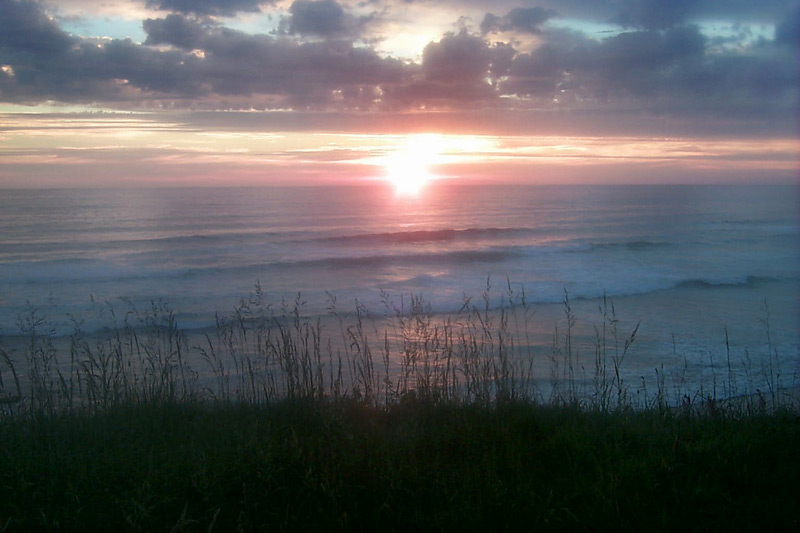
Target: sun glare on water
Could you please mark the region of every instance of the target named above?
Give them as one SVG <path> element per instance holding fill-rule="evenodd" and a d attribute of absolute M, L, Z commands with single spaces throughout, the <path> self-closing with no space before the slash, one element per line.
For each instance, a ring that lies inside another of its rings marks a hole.
<path fill-rule="evenodd" d="M 431 134 L 410 137 L 406 145 L 400 148 L 386 158 L 385 163 L 386 178 L 394 187 L 397 194 L 409 196 L 418 195 L 431 180 L 435 179 L 430 170 L 430 166 L 436 164 L 443 149 L 443 143 L 440 136 Z"/>

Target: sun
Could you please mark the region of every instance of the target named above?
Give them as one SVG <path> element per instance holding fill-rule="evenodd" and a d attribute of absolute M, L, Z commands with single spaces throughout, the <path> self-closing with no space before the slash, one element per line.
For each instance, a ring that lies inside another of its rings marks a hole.
<path fill-rule="evenodd" d="M 386 173 L 386 178 L 394 187 L 397 195 L 418 195 L 431 180 L 436 179 L 429 170 L 430 166 L 437 163 L 442 149 L 442 141 L 438 135 L 427 134 L 409 137 L 407 143 L 385 158 L 384 164 Z"/>
<path fill-rule="evenodd" d="M 428 170 L 428 163 L 422 158 L 418 157 L 411 153 L 397 153 L 389 157 L 386 163 L 386 177 L 393 185 L 397 194 L 402 195 L 418 195 L 423 188 L 427 185 L 432 178 Z"/>

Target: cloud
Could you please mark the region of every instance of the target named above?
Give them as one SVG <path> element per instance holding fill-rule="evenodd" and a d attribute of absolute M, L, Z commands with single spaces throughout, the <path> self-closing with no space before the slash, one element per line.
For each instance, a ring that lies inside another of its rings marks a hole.
<path fill-rule="evenodd" d="M 775 39 L 778 44 L 784 45 L 788 45 L 796 47 L 800 47 L 800 7 L 799 7 L 787 15 L 775 28 Z"/>
<path fill-rule="evenodd" d="M 61 30 L 32 3 L 1 0 L 5 16 L 0 23 L 0 65 L 7 65 L 0 77 L 0 101 L 26 103 L 50 100 L 65 102 L 101 103 L 143 107 L 170 105 L 207 107 L 324 108 L 328 106 L 369 108 L 380 94 L 379 86 L 399 83 L 408 76 L 408 67 L 398 60 L 380 57 L 371 49 L 354 47 L 350 42 L 301 43 L 265 35 L 251 35 L 219 26 L 204 24 L 182 15 L 172 14 L 163 19 L 149 19 L 143 23 L 148 35 L 145 46 L 129 40 L 102 40 L 73 37 Z M 149 45 L 171 45 L 166 50 Z M 25 31 L 12 31 L 15 26 Z"/>
<path fill-rule="evenodd" d="M 261 5 L 274 3 L 274 0 L 146 0 L 146 5 L 151 8 L 185 14 L 193 14 L 203 16 L 233 16 L 240 12 L 259 12 Z"/>
<path fill-rule="evenodd" d="M 617 13 L 612 17 L 612 21 L 629 28 L 660 29 L 667 28 L 684 23 L 691 12 L 697 7 L 701 0 L 619 0 L 619 7 Z"/>
<path fill-rule="evenodd" d="M 792 122 L 797 108 L 798 18 L 785 17 L 776 26 L 774 41 L 767 37 L 734 46 L 718 46 L 698 26 L 668 21 L 690 20 L 690 15 L 664 14 L 643 26 L 612 34 L 589 34 L 546 23 L 553 12 L 510 9 L 482 31 L 514 27 L 514 31 L 539 31 L 534 50 L 522 54 L 513 44 L 490 42 L 488 36 L 463 30 L 429 41 L 417 62 L 384 57 L 355 38 L 365 27 L 341 5 L 331 0 L 314 2 L 298 0 L 286 23 L 295 25 L 293 34 L 253 34 L 233 29 L 207 17 L 175 13 L 142 22 L 146 37 L 142 44 L 125 39 L 94 39 L 68 34 L 36 3 L 25 0 L 0 0 L 0 101 L 32 104 L 48 101 L 85 103 L 117 108 L 284 109 L 345 113 L 353 110 L 383 113 L 430 110 L 454 114 L 486 111 L 481 120 L 508 120 L 534 109 L 566 114 L 604 112 L 610 121 L 616 113 L 635 113 L 655 117 L 707 118 L 718 123 L 737 117 L 761 128 L 772 121 L 777 130 Z M 616 13 L 621 3 L 599 1 L 606 13 Z M 564 12 L 577 7 L 579 0 L 563 1 Z M 375 8 L 372 4 L 351 9 L 357 14 Z M 334 16 L 323 17 L 325 5 Z"/>
<path fill-rule="evenodd" d="M 531 101 L 532 105 L 563 107 L 574 109 L 637 110 L 657 116 L 700 117 L 718 121 L 737 117 L 763 124 L 773 120 L 777 129 L 796 111 L 797 102 L 796 83 L 797 59 L 790 53 L 770 43 L 763 45 L 763 49 L 712 51 L 707 47 L 708 39 L 695 26 L 680 26 L 661 31 L 645 30 L 621 33 L 598 42 L 578 33 L 548 30 L 543 34 L 546 44 L 527 54 L 517 54 L 499 88 L 500 93 Z"/>
<path fill-rule="evenodd" d="M 24 0 L 0 0 L 0 46 L 0 50 L 9 51 L 23 51 L 32 55 L 46 55 L 57 54 L 69 48 L 73 43 L 73 38 L 66 33 L 51 19 L 44 14 L 36 3 Z"/>
<path fill-rule="evenodd" d="M 330 105 L 364 107 L 374 106 L 374 100 L 378 98 L 380 85 L 398 83 L 408 75 L 408 68 L 397 60 L 380 57 L 371 49 L 354 47 L 349 41 L 335 41 L 300 43 L 291 40 L 263 35 L 252 35 L 222 27 L 202 25 L 196 21 L 173 14 L 164 19 L 146 21 L 145 29 L 148 33 L 147 43 L 172 45 L 185 50 L 200 49 L 203 57 L 191 56 L 192 60 L 186 64 L 188 77 L 196 79 L 210 95 L 235 96 L 268 96 L 261 102 L 266 105 L 312 107 L 324 107 Z"/>
<path fill-rule="evenodd" d="M 623 71 L 656 69 L 672 63 L 700 56 L 704 53 L 706 39 L 699 31 L 697 27 L 680 27 L 662 31 L 647 31 L 627 32 L 605 39 L 601 44 L 598 50 L 598 58 L 602 69 L 610 70 L 610 75 L 615 76 Z"/>
<path fill-rule="evenodd" d="M 143 28 L 147 36 L 145 45 L 154 45 L 169 44 L 180 48 L 189 50 L 201 48 L 207 32 L 206 28 L 198 21 L 176 14 L 171 14 L 163 19 L 147 19 L 143 21 Z"/>
<path fill-rule="evenodd" d="M 475 106 L 495 105 L 499 96 L 494 79 L 502 75 L 510 64 L 515 52 L 511 46 L 503 44 L 490 45 L 478 36 L 462 31 L 457 34 L 447 34 L 440 41 L 430 43 L 424 48 L 419 72 L 404 84 L 387 87 L 384 91 L 385 106 L 391 109 L 411 109 L 415 108 L 436 109 L 461 108 Z"/>
<path fill-rule="evenodd" d="M 714 0 L 697 0 L 688 13 L 688 15 L 702 19 L 721 20 L 727 20 L 744 23 L 772 23 L 776 20 L 786 16 L 789 11 L 795 9 L 797 5 L 797 0 L 760 0 L 756 2 L 752 0 L 728 0 L 724 1 Z"/>
<path fill-rule="evenodd" d="M 685 64 L 705 63 L 704 57 L 706 40 L 696 27 L 681 27 L 663 31 L 641 31 L 621 33 L 598 42 L 578 34 L 563 34 L 557 39 L 550 39 L 552 32 L 546 35 L 547 43 L 528 54 L 518 54 L 509 69 L 508 79 L 500 89 L 520 95 L 550 98 L 574 96 L 583 101 L 617 99 L 647 95 L 669 90 L 669 77 Z"/>
<path fill-rule="evenodd" d="M 493 14 L 516 8 L 524 4 L 535 4 L 538 8 L 556 10 L 562 18 L 602 23 L 612 22 L 628 29 L 663 29 L 688 23 L 697 23 L 706 20 L 765 24 L 773 23 L 776 19 L 786 16 L 787 12 L 796 8 L 798 0 L 592 0 L 539 0 L 529 3 L 516 0 L 460 0 L 456 2 L 449 0 L 454 9 L 458 6 L 485 7 L 490 5 Z"/>
<path fill-rule="evenodd" d="M 551 9 L 536 6 L 531 8 L 517 8 L 513 9 L 503 16 L 498 16 L 491 13 L 487 13 L 480 25 L 480 29 L 483 34 L 492 32 L 515 31 L 537 34 L 541 32 L 540 26 L 548 20 L 558 15 L 557 12 Z"/>
<path fill-rule="evenodd" d="M 309 97 L 305 105 L 325 105 L 332 96 L 332 92 L 350 87 L 374 86 L 379 84 L 399 82 L 405 75 L 406 69 L 400 61 L 378 57 L 371 49 L 355 47 L 348 41 L 336 41 L 301 43 L 264 36 L 254 36 L 228 29 L 209 30 L 204 40 L 205 56 L 202 61 L 202 71 L 207 82 L 218 92 L 233 94 L 275 93 L 299 98 L 305 95 Z"/>
<path fill-rule="evenodd" d="M 335 0 L 295 0 L 290 7 L 290 17 L 288 21 L 288 32 L 297 34 L 322 36 L 326 37 L 340 35 L 347 33 L 349 24 L 345 11 Z"/>
<path fill-rule="evenodd" d="M 459 82 L 480 80 L 487 75 L 492 58 L 490 49 L 481 38 L 462 32 L 458 34 L 449 34 L 437 42 L 428 44 L 423 50 L 422 69 L 426 79 L 435 81 Z"/>

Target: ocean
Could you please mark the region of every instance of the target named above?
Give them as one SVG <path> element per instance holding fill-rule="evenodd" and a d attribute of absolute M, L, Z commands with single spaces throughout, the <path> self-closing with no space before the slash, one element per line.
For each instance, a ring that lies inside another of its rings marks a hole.
<path fill-rule="evenodd" d="M 781 356 L 784 379 L 795 379 L 800 369 L 800 221 L 797 187 L 724 185 L 694 186 L 464 186 L 441 180 L 415 196 L 398 196 L 387 186 L 336 187 L 5 190 L 0 195 L 0 335 L 18 335 L 20 319 L 35 309 L 55 335 L 68 335 L 78 322 L 85 332 L 105 327 L 96 306 L 145 309 L 155 301 L 167 302 L 182 329 L 193 330 L 213 326 L 216 315 L 229 313 L 259 285 L 268 303 L 302 301 L 305 316 L 325 315 L 335 297 L 337 308 L 353 308 L 357 303 L 378 315 L 401 305 L 411 294 L 422 297 L 435 315 L 457 312 L 467 299 L 495 308 L 507 305 L 508 290 L 524 296 L 537 315 L 544 348 L 562 317 L 567 295 L 589 339 L 602 297 L 610 298 L 628 331 L 639 323 L 637 345 L 629 360 L 634 375 L 668 364 L 703 364 L 731 349 L 741 357 L 774 352 Z"/>

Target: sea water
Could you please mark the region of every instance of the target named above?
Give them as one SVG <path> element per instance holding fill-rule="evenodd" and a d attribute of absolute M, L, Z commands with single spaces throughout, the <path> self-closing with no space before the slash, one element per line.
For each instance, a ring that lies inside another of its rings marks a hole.
<path fill-rule="evenodd" d="M 154 301 L 165 301 L 175 312 L 180 326 L 189 329 L 214 325 L 215 315 L 228 313 L 259 284 L 268 302 L 303 301 L 304 315 L 324 314 L 335 297 L 338 306 L 362 305 L 379 313 L 411 294 L 423 297 L 434 313 L 456 312 L 471 297 L 492 307 L 506 305 L 509 288 L 541 312 L 544 329 L 560 316 L 565 295 L 585 314 L 593 313 L 604 296 L 614 301 L 616 310 L 632 324 L 640 323 L 639 342 L 645 344 L 638 365 L 653 369 L 671 357 L 701 359 L 713 357 L 725 344 L 725 332 L 737 350 L 780 352 L 786 376 L 800 370 L 798 311 L 800 279 L 800 221 L 796 186 L 465 186 L 439 181 L 414 196 L 398 196 L 387 186 L 335 187 L 5 190 L 0 195 L 0 335 L 16 335 L 19 321 L 35 308 L 57 334 L 68 334 L 79 321 L 83 330 L 104 327 L 96 314 L 88 311 L 99 304 L 122 309 L 145 309 Z"/>

